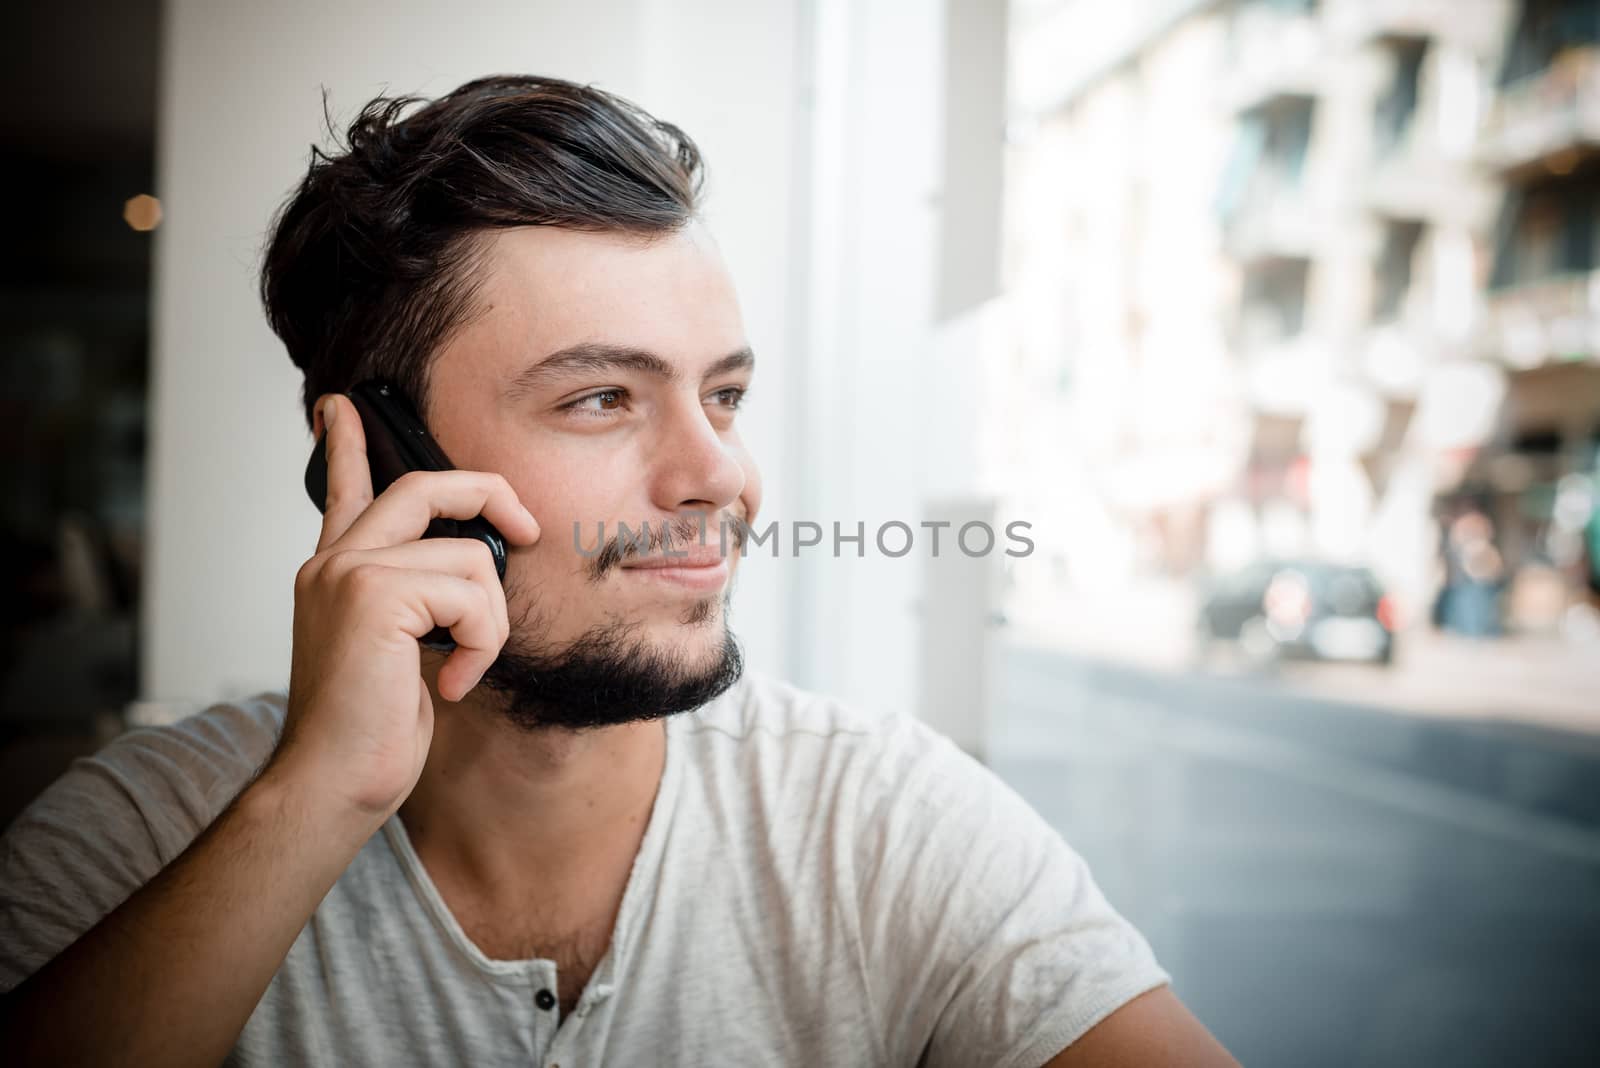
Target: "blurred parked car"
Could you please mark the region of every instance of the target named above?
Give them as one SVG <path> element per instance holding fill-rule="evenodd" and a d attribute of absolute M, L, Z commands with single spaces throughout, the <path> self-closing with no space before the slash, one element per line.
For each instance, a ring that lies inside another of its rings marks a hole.
<path fill-rule="evenodd" d="M 1201 590 L 1196 625 L 1197 653 L 1204 660 L 1220 642 L 1233 642 L 1246 661 L 1259 667 L 1281 659 L 1361 661 L 1388 665 L 1394 657 L 1395 603 L 1368 568 L 1311 560 L 1262 560 L 1232 574 L 1205 582 Z"/>

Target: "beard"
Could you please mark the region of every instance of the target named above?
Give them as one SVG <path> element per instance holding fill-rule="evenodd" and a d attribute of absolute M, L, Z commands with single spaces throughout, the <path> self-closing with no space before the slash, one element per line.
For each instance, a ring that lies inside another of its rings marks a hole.
<path fill-rule="evenodd" d="M 576 731 L 658 719 L 698 708 L 727 691 L 743 676 L 743 653 L 728 624 L 733 584 L 721 595 L 694 601 L 677 620 L 688 638 L 714 627 L 721 630 L 709 659 L 699 663 L 680 647 L 664 648 L 643 638 L 640 623 L 613 618 L 556 647 L 545 648 L 546 621 L 531 619 L 532 607 L 511 627 L 511 637 L 479 683 L 502 715 L 522 730 L 557 728 Z M 603 554 L 589 566 L 589 579 L 597 583 L 631 554 L 625 547 Z M 513 598 L 531 606 L 536 598 Z"/>
<path fill-rule="evenodd" d="M 597 626 L 556 652 L 540 653 L 511 648 L 510 640 L 479 683 L 493 694 L 500 713 L 525 731 L 549 727 L 582 730 L 656 719 L 698 708 L 731 688 L 743 674 L 743 654 L 724 619 L 720 641 L 708 663 L 695 666 L 681 651 L 663 649 L 639 638 L 637 625 L 620 622 Z M 709 620 L 717 616 L 714 605 L 709 609 L 691 609 Z"/>

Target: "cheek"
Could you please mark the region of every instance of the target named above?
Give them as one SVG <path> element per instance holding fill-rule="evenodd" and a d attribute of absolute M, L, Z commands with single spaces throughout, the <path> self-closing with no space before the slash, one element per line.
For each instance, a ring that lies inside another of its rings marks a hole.
<path fill-rule="evenodd" d="M 654 518 L 647 501 L 642 498 L 639 477 L 641 458 L 626 448 L 607 452 L 586 448 L 543 450 L 504 473 L 524 504 L 541 524 L 542 538 L 534 553 L 539 567 L 553 571 L 570 570 L 585 561 L 576 544 L 593 551 L 602 521 L 606 538 L 614 538 L 619 521 L 635 527 Z"/>
<path fill-rule="evenodd" d="M 604 521 L 609 536 L 618 521 L 633 523 L 651 520 L 654 512 L 645 497 L 640 474 L 646 459 L 627 447 L 606 452 L 585 448 L 550 448 L 530 452 L 519 462 L 501 469 L 524 505 L 534 514 L 544 532 L 541 544 L 548 542 L 555 552 L 541 555 L 575 556 L 573 528 L 577 523 L 584 546 L 593 546 L 598 522 Z M 728 453 L 744 474 L 744 485 L 736 509 L 748 523 L 754 521 L 763 500 L 762 475 L 752 455 L 741 441 L 728 442 Z"/>

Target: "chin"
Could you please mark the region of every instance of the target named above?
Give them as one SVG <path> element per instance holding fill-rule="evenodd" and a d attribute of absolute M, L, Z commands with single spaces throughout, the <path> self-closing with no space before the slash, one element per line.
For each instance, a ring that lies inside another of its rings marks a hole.
<path fill-rule="evenodd" d="M 690 602 L 676 608 L 653 613 L 644 623 L 640 633 L 662 651 L 676 650 L 696 663 L 708 659 L 722 648 L 727 628 L 725 609 L 719 598 L 707 601 Z"/>
<path fill-rule="evenodd" d="M 719 596 L 667 607 L 658 605 L 648 612 L 608 612 L 573 636 L 550 643 L 549 635 L 526 649 L 522 640 L 509 643 L 482 679 L 486 687 L 501 694 L 500 709 L 515 725 L 531 729 L 545 727 L 585 729 L 658 718 L 698 707 L 729 688 L 743 673 L 743 655 L 727 621 L 727 606 Z"/>

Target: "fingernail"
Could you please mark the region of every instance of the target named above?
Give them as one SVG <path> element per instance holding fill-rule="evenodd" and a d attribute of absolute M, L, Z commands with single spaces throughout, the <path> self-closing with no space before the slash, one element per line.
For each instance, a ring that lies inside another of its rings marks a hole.
<path fill-rule="evenodd" d="M 337 410 L 337 405 L 334 398 L 331 396 L 325 399 L 322 404 L 322 410 L 324 422 L 324 432 L 332 425 L 335 419 Z"/>

